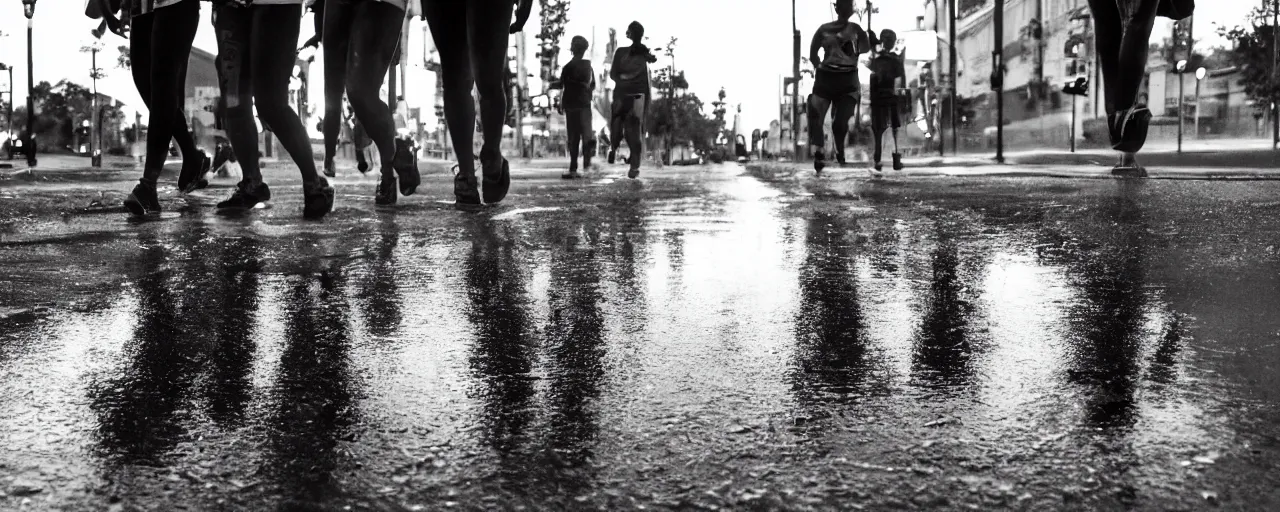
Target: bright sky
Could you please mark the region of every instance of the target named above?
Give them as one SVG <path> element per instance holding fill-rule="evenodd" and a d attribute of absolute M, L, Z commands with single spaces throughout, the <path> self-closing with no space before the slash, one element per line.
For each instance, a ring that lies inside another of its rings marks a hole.
<path fill-rule="evenodd" d="M 603 52 L 609 26 L 617 28 L 621 40 L 627 24 L 634 19 L 645 25 L 649 46 L 661 46 L 671 37 L 677 37 L 676 67 L 686 72 L 693 92 L 709 102 L 723 85 L 731 105 L 742 103 L 743 128 L 764 128 L 777 114 L 778 76 L 791 73 L 791 4 L 784 0 L 634 0 L 635 9 L 620 9 L 618 0 L 572 0 L 561 63 L 567 62 L 567 39 L 579 34 L 591 39 L 594 27 L 596 43 Z M 71 0 L 41 0 L 36 10 L 34 40 L 36 51 L 36 81 L 71 79 L 87 85 L 91 57 L 78 49 L 92 39 L 89 33 L 98 23 L 83 16 L 83 2 Z M 0 9 L 0 62 L 14 66 L 15 95 L 19 106 L 25 101 L 26 61 L 26 21 L 19 0 L 9 0 Z M 99 54 L 99 64 L 109 75 L 99 82 L 99 90 L 128 104 L 126 111 L 141 105 L 127 70 L 116 68 L 117 47 L 128 42 L 109 33 L 103 40 L 107 49 Z M 1213 9 L 1201 9 L 1195 26 L 1196 38 L 1208 44 L 1221 44 L 1215 33 L 1218 25 L 1237 25 L 1259 0 L 1216 0 Z M 422 70 L 422 22 L 415 19 L 410 34 L 410 62 L 419 67 L 410 69 L 411 90 L 405 95 L 410 106 L 428 106 L 435 87 L 429 73 Z M 923 13 L 923 0 L 884 0 L 875 6 L 881 11 L 873 17 L 873 28 L 914 29 L 916 16 Z M 797 0 L 797 22 L 802 34 L 802 54 L 807 54 L 808 42 L 816 26 L 834 18 L 830 0 Z M 202 22 L 194 45 L 216 54 L 216 45 L 208 17 L 210 4 L 202 3 Z M 537 4 L 528 26 L 530 52 L 536 51 Z M 318 73 L 313 73 L 313 106 L 319 111 L 322 82 Z M 312 34 L 310 17 L 303 18 L 302 40 Z M 7 90 L 7 74 L 0 74 L 0 90 Z M 536 74 L 536 61 L 530 54 L 527 65 Z M 666 66 L 665 58 L 654 66 Z"/>

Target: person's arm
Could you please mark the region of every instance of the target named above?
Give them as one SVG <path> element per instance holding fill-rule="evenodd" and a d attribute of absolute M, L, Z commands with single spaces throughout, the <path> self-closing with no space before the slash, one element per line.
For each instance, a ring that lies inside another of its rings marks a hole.
<path fill-rule="evenodd" d="M 312 47 L 318 48 L 322 40 L 323 24 L 323 19 L 325 0 L 315 0 L 312 6 L 313 15 L 314 36 L 304 43 L 301 48 Z"/>
<path fill-rule="evenodd" d="M 589 74 L 589 80 L 588 91 L 594 91 L 596 87 L 596 80 L 593 68 L 589 67 L 587 70 Z"/>
<path fill-rule="evenodd" d="M 532 4 L 532 0 L 520 0 L 516 13 L 516 17 L 515 21 L 510 28 L 510 34 L 514 34 L 521 32 L 530 15 Z"/>
<path fill-rule="evenodd" d="M 866 31 L 859 27 L 856 28 L 857 41 L 856 45 L 858 54 L 867 53 L 872 50 L 871 43 Z"/>
<path fill-rule="evenodd" d="M 616 82 L 619 80 L 620 73 L 619 68 L 621 67 L 625 49 L 621 49 L 616 50 L 613 59 L 613 64 L 610 68 L 609 75 L 610 79 Z"/>
<path fill-rule="evenodd" d="M 896 59 L 897 65 L 897 77 L 895 81 L 895 86 L 899 89 L 906 89 L 905 70 L 905 66 L 902 56 L 900 56 Z"/>
<path fill-rule="evenodd" d="M 815 32 L 811 41 L 809 56 L 810 61 L 816 70 L 821 62 L 819 56 L 819 50 L 821 46 L 820 37 L 820 30 Z"/>

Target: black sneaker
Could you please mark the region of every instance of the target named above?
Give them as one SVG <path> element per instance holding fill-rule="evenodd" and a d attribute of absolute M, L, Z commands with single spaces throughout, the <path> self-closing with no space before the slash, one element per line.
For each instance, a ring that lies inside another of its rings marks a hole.
<path fill-rule="evenodd" d="M 304 184 L 304 204 L 303 217 L 309 219 L 317 219 L 321 218 L 332 210 L 335 196 L 335 192 L 333 188 L 325 178 L 318 178 L 317 182 L 310 184 Z"/>
<path fill-rule="evenodd" d="M 500 167 L 496 171 L 491 171 L 489 166 L 485 166 L 482 160 L 482 169 L 484 169 L 482 196 L 486 204 L 490 204 L 497 203 L 504 199 L 509 190 L 510 184 L 509 162 L 500 156 Z"/>
<path fill-rule="evenodd" d="M 611 165 L 615 163 L 616 157 L 616 150 L 611 149 L 608 154 L 607 159 L 607 163 Z"/>
<path fill-rule="evenodd" d="M 899 153 L 892 153 L 892 168 L 896 171 L 900 171 L 903 169 L 902 158 L 901 160 L 902 155 Z"/>
<path fill-rule="evenodd" d="M 233 193 L 231 197 L 217 204 L 216 208 L 220 210 L 246 210 L 254 208 L 259 204 L 270 200 L 271 194 L 268 186 L 264 183 L 251 184 L 245 182 L 241 182 Z"/>
<path fill-rule="evenodd" d="M 201 187 L 201 181 L 206 188 L 209 183 L 204 178 L 211 168 L 212 161 L 203 151 L 199 151 L 195 158 L 192 161 L 192 165 L 188 165 L 188 161 L 184 159 L 184 163 L 178 179 L 178 189 L 184 193 L 188 193 Z"/>
<path fill-rule="evenodd" d="M 635 179 L 639 177 L 640 173 L 640 169 L 638 168 L 632 168 L 628 171 L 627 175 L 629 179 Z"/>
<path fill-rule="evenodd" d="M 399 182 L 399 190 L 402 195 L 407 196 L 414 194 L 421 181 L 417 159 L 408 142 L 402 139 L 395 139 L 396 152 L 393 161 L 393 166 Z"/>
<path fill-rule="evenodd" d="M 455 201 L 457 205 L 478 205 L 482 204 L 476 177 L 473 175 L 467 177 L 458 172 L 454 179 L 454 187 Z"/>
<path fill-rule="evenodd" d="M 150 213 L 159 213 L 161 209 L 158 200 L 158 195 L 154 184 L 148 185 L 140 182 L 134 188 L 123 204 L 130 213 L 136 216 L 141 216 Z"/>
<path fill-rule="evenodd" d="M 816 150 L 814 153 L 814 164 L 815 172 L 820 173 L 822 172 L 826 165 L 826 161 L 825 156 L 822 150 Z"/>
<path fill-rule="evenodd" d="M 375 204 L 380 205 L 392 205 L 396 204 L 398 196 L 397 183 L 397 179 L 392 174 L 384 174 L 377 188 L 375 195 Z"/>
<path fill-rule="evenodd" d="M 336 165 L 333 159 L 326 159 L 323 165 L 324 175 L 328 177 L 336 177 Z"/>

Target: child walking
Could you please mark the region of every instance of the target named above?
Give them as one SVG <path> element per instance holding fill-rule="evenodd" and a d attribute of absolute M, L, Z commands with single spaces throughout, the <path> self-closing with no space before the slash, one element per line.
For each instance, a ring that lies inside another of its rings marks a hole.
<path fill-rule="evenodd" d="M 563 90 L 561 103 L 566 119 L 570 162 L 568 172 L 561 176 L 565 179 L 581 178 L 578 165 L 578 157 L 580 148 L 582 153 L 582 169 L 590 169 L 590 157 L 591 143 L 593 136 L 591 102 L 596 83 L 591 62 L 583 58 L 588 46 L 587 40 L 581 36 L 575 36 L 571 43 L 572 59 L 562 69 L 559 81 L 552 84 L 550 88 Z"/>
<path fill-rule="evenodd" d="M 905 73 L 903 62 L 892 50 L 896 44 L 896 33 L 888 28 L 881 32 L 878 42 L 883 50 L 871 60 L 870 66 L 871 74 L 870 83 L 872 128 L 874 137 L 874 169 L 879 172 L 882 168 L 881 161 L 884 131 L 891 127 L 894 147 L 892 155 L 893 170 L 902 170 L 902 165 L 898 145 L 898 130 L 901 124 L 897 98 L 897 91 L 904 87 Z M 872 45 L 877 44 L 873 34 Z"/>

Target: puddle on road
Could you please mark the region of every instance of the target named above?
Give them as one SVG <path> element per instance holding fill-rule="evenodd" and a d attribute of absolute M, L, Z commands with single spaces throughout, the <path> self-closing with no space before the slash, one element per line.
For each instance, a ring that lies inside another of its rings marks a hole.
<path fill-rule="evenodd" d="M 1180 242 L 1161 237 L 1162 224 L 1185 222 L 1151 200 L 1104 192 L 1066 194 L 1047 204 L 996 197 L 980 205 L 934 198 L 794 202 L 772 187 L 748 178 L 726 178 L 698 197 L 648 198 L 639 191 L 613 196 L 589 211 L 527 206 L 493 216 L 425 214 L 438 224 L 427 230 L 407 215 L 329 234 L 250 224 L 236 237 L 233 224 L 141 232 L 104 271 L 123 275 L 124 283 L 78 309 L 63 308 L 0 333 L 0 414 L 0 465 L 44 484 L 42 498 L 72 508 L 99 508 L 106 496 L 146 496 L 162 505 L 271 509 L 295 497 L 408 506 L 440 497 L 481 508 L 491 498 L 558 508 L 619 508 L 609 492 L 656 507 L 659 495 L 712 500 L 695 483 L 748 480 L 787 503 L 798 497 L 835 507 L 853 500 L 876 509 L 893 505 L 881 499 L 908 488 L 988 509 L 1033 502 L 1060 506 L 1064 487 L 1089 507 L 1175 508 L 1190 503 L 1180 489 L 1213 487 L 1251 470 L 1176 464 L 1211 450 L 1234 455 L 1274 435 L 1275 406 L 1256 399 L 1268 377 L 1255 361 L 1275 360 L 1277 320 L 1264 314 L 1280 290 L 1264 267 L 1183 275 Z M 1240 365 L 1254 384 L 1230 381 L 1215 365 Z M 861 498 L 838 490 L 857 474 Z"/>

